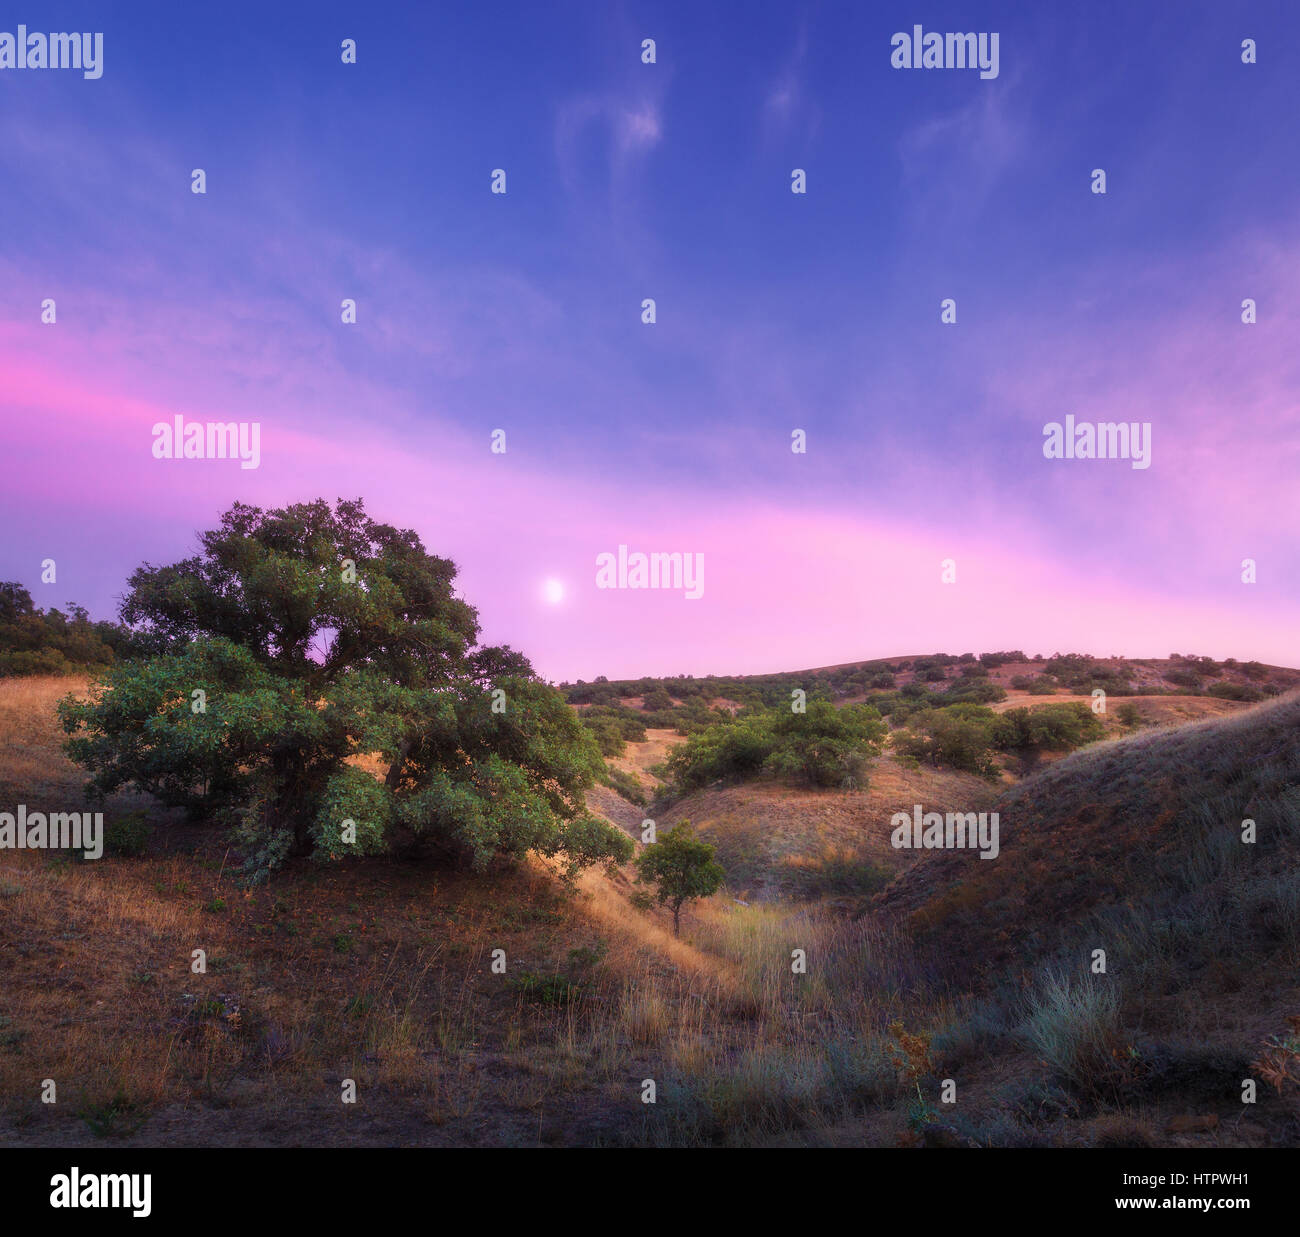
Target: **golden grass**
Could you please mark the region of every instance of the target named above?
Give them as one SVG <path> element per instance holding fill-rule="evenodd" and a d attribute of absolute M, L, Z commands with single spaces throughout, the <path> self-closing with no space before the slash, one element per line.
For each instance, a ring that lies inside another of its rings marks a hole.
<path fill-rule="evenodd" d="M 586 872 L 568 898 L 543 862 L 491 880 L 378 861 L 323 868 L 294 864 L 265 888 L 237 887 L 222 842 L 201 840 L 194 851 L 77 864 L 33 853 L 0 853 L 0 1143 L 82 1144 L 103 1137 L 130 1143 L 432 1145 L 645 1142 L 894 1142 L 906 1125 L 906 1089 L 890 1059 L 888 1026 L 895 1021 L 949 1035 L 948 1059 L 961 1064 L 963 1096 L 977 1096 L 991 1061 L 968 1023 L 966 995 L 935 986 L 902 929 L 820 905 L 767 901 L 743 907 L 729 890 L 686 909 L 679 939 L 666 912 L 634 908 L 628 873 Z M 885 759 L 868 791 L 813 795 L 748 788 L 697 798 L 692 806 L 717 829 L 764 840 L 766 862 L 814 868 L 883 852 L 889 810 L 914 798 L 941 807 L 985 787 L 975 779 L 905 769 Z M 59 753 L 53 703 L 86 680 L 44 679 L 0 682 L 0 786 L 6 796 L 76 802 L 82 775 Z M 1012 1042 L 1002 1042 L 1002 1072 L 1037 1068 Z M 653 1109 L 639 1101 L 647 1077 L 661 1088 Z M 358 1105 L 340 1104 L 342 1080 L 357 1082 Z M 39 1102 L 46 1077 L 59 1085 L 56 1106 Z M 207 974 L 190 969 L 195 949 L 206 951 Z M 498 948 L 508 957 L 504 976 L 490 965 Z"/>

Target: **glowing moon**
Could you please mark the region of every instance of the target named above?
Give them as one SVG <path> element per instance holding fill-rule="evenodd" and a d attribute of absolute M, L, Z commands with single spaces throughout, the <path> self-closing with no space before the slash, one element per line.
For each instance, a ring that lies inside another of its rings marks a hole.
<path fill-rule="evenodd" d="M 564 585 L 559 581 L 554 579 L 546 580 L 543 590 L 543 594 L 546 601 L 553 605 L 558 604 L 564 599 Z"/>

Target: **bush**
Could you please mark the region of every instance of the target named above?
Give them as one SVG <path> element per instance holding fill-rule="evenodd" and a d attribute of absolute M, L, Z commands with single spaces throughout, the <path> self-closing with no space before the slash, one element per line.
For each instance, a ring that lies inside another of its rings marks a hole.
<path fill-rule="evenodd" d="M 599 780 L 605 785 L 614 790 L 627 801 L 637 806 L 644 806 L 647 800 L 641 785 L 637 778 L 631 774 L 616 768 L 607 766 Z"/>
<path fill-rule="evenodd" d="M 944 703 L 962 703 L 989 704 L 1007 699 L 1007 693 L 1003 688 L 986 680 L 962 678 L 953 683 L 943 694 Z"/>
<path fill-rule="evenodd" d="M 908 720 L 909 730 L 896 733 L 893 737 L 894 746 L 903 756 L 985 776 L 996 776 L 997 766 L 992 753 L 999 722 L 998 715 L 983 706 L 965 703 L 918 712 Z"/>
<path fill-rule="evenodd" d="M 603 757 L 621 756 L 628 742 L 644 742 L 646 738 L 645 718 L 632 711 L 618 706 L 591 706 L 580 714 L 583 724 L 592 733 Z"/>
<path fill-rule="evenodd" d="M 1120 1034 L 1118 991 L 1111 982 L 1090 977 L 1086 982 L 1075 983 L 1055 974 L 1048 974 L 1037 993 L 1029 999 L 1023 1032 L 1027 1041 L 1053 1074 L 1053 1080 L 1076 1094 L 1094 1099 L 1112 1095 L 1125 1049 Z"/>
<path fill-rule="evenodd" d="M 994 743 L 999 749 L 1026 753 L 1044 751 L 1067 751 L 1101 738 L 1105 728 L 1088 706 L 1075 702 L 1046 705 L 1032 710 L 1024 707 L 1010 709 L 1000 717 Z"/>
<path fill-rule="evenodd" d="M 860 780 L 865 759 L 877 755 L 886 730 L 876 709 L 863 704 L 838 708 L 825 701 L 813 700 L 802 715 L 784 707 L 745 713 L 734 720 L 721 718 L 674 749 L 665 766 L 676 793 L 685 794 L 717 781 L 741 780 L 767 773 L 821 788 Z"/>
<path fill-rule="evenodd" d="M 979 656 L 980 663 L 989 668 L 997 668 L 1005 664 L 1022 663 L 1030 660 L 1022 650 L 1011 650 L 992 653 L 984 653 Z"/>
<path fill-rule="evenodd" d="M 1225 681 L 1212 684 L 1206 691 L 1207 695 L 1230 700 L 1248 702 L 1257 702 L 1265 699 L 1265 691 L 1251 685 Z"/>
<path fill-rule="evenodd" d="M 106 820 L 104 830 L 104 848 L 108 853 L 122 857 L 137 857 L 145 853 L 153 829 L 142 810 L 126 814 L 115 820 Z"/>
<path fill-rule="evenodd" d="M 1011 683 L 1013 688 L 1035 695 L 1050 695 L 1055 693 L 1057 685 L 1055 678 L 1047 675 L 1019 675 L 1012 678 Z"/>

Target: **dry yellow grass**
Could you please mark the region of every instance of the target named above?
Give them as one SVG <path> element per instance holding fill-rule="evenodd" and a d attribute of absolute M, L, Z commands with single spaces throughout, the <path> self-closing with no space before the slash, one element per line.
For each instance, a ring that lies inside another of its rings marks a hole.
<path fill-rule="evenodd" d="M 29 797 L 29 802 L 44 802 L 52 795 L 74 790 L 79 797 L 83 776 L 59 749 L 64 737 L 54 711 L 58 700 L 69 694 L 85 695 L 89 681 L 86 676 L 46 676 L 0 679 L 0 791 L 10 798 L 16 790 Z"/>
<path fill-rule="evenodd" d="M 149 1145 L 529 1145 L 556 1143 L 892 1143 L 907 1132 L 907 1092 L 891 1059 L 890 1023 L 948 1034 L 947 1069 L 960 1070 L 968 1111 L 998 1111 L 997 1090 L 1038 1067 L 1008 1039 L 994 1062 L 967 1027 L 967 998 L 935 987 L 902 931 L 814 904 L 737 904 L 732 889 L 688 908 L 677 939 L 665 913 L 634 908 L 629 873 L 587 872 L 569 898 L 541 862 L 492 880 L 379 861 L 324 868 L 293 864 L 268 887 L 242 891 L 233 881 L 223 841 L 184 829 L 141 859 L 73 863 L 35 853 L 0 855 L 0 1144 L 79 1145 L 101 1139 Z M 662 824 L 689 814 L 725 842 L 729 832 L 756 842 L 769 871 L 862 854 L 888 861 L 887 816 L 913 801 L 970 808 L 985 782 L 881 760 L 868 791 L 805 793 L 770 787 L 732 788 L 677 805 Z M 0 683 L 0 787 L 8 798 L 76 804 L 82 775 L 59 753 L 53 703 L 85 681 L 47 679 Z M 666 732 L 628 750 L 642 773 L 677 739 Z M 658 1105 L 641 1104 L 643 1079 L 659 1085 Z M 341 1104 L 340 1084 L 355 1079 L 359 1103 Z M 39 1102 L 45 1078 L 57 1082 L 58 1104 Z M 194 949 L 206 951 L 207 973 L 191 970 Z M 506 951 L 505 974 L 493 971 L 494 950 Z M 626 804 L 625 826 L 643 814 Z"/>

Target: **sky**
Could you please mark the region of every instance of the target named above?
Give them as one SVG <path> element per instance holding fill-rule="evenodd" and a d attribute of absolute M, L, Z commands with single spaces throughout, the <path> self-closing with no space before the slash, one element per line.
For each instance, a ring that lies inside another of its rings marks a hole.
<path fill-rule="evenodd" d="M 218 9 L 42 3 L 0 19 L 0 31 L 103 32 L 102 72 L 0 68 L 0 432 L 7 463 L 0 500 L 0 578 L 22 581 L 40 606 L 78 604 L 112 618 L 131 569 L 186 557 L 235 499 L 263 506 L 360 495 L 375 519 L 417 530 L 430 551 L 454 559 L 487 641 L 513 644 L 550 679 L 771 672 L 923 652 L 1072 651 L 1159 658 L 1175 652 L 1299 664 L 1300 350 L 1300 11 L 1292 4 L 791 3 L 384 5 L 226 3 Z M 1044 427 L 1066 419 L 1151 425 L 1151 463 L 1044 458 Z M 893 68 L 893 34 L 997 31 L 999 71 Z M 184 421 L 258 423 L 261 460 L 155 458 L 153 429 Z M 597 587 L 597 558 L 633 552 L 704 555 L 704 591 Z"/>

